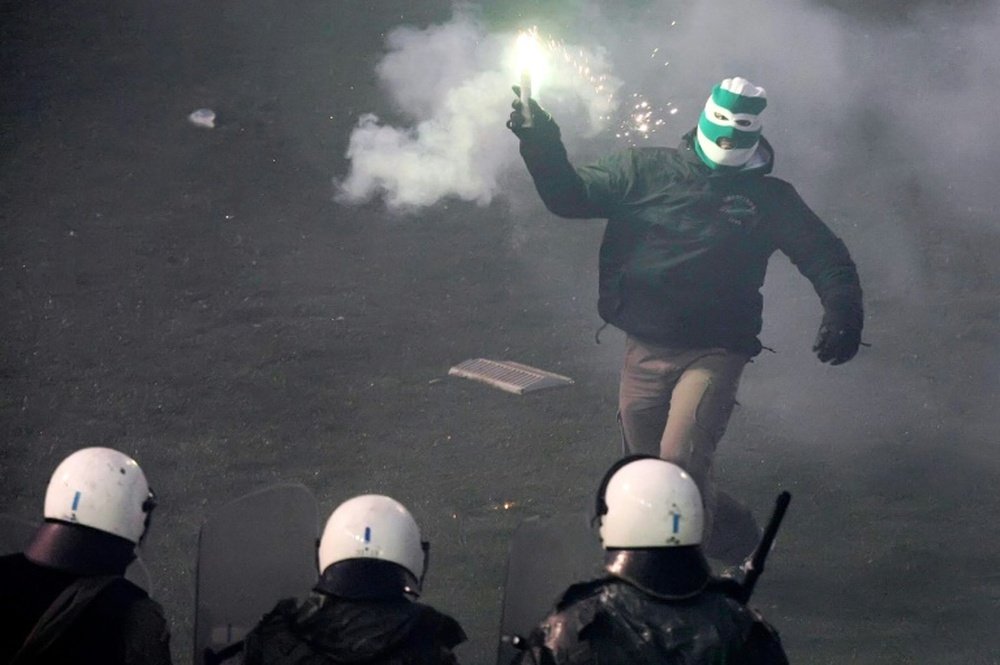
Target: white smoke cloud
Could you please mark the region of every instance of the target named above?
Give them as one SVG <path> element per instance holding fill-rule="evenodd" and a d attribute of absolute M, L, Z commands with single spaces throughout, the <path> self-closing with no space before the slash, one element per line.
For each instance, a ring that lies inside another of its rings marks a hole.
<path fill-rule="evenodd" d="M 451 22 L 421 30 L 403 26 L 388 35 L 387 53 L 377 68 L 377 76 L 408 124 L 398 126 L 384 122 L 374 112 L 361 116 L 350 138 L 347 151 L 351 171 L 337 183 L 337 199 L 344 203 L 362 203 L 379 196 L 393 210 L 428 206 L 450 197 L 485 205 L 500 191 L 499 176 L 519 161 L 515 140 L 504 127 L 513 97 L 510 86 L 519 79 L 511 64 L 515 34 L 490 34 L 477 22 L 465 14 L 457 14 Z M 570 123 L 582 115 L 591 133 L 600 127 L 613 103 L 606 94 L 597 92 L 590 80 L 606 68 L 600 53 L 574 47 L 574 58 L 554 58 L 541 95 L 568 111 Z M 576 69 L 584 57 L 593 73 L 584 75 Z M 604 81 L 605 90 L 617 87 L 611 76 Z"/>

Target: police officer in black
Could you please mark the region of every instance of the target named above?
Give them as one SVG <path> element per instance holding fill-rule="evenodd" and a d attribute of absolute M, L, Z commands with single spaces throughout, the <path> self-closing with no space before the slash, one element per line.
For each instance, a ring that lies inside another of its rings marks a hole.
<path fill-rule="evenodd" d="M 709 566 L 701 550 L 704 511 L 701 496 L 691 477 L 675 464 L 650 456 L 637 455 L 623 459 L 608 471 L 596 496 L 602 546 L 605 551 L 605 577 L 571 586 L 562 596 L 552 613 L 530 634 L 517 665 L 649 664 L 680 663 L 691 665 L 787 665 L 787 660 L 777 633 L 754 611 L 728 593 L 711 578 Z"/>
<path fill-rule="evenodd" d="M 344 664 L 357 665 L 458 665 L 452 649 L 467 638 L 455 619 L 415 600 L 421 591 L 427 560 L 427 544 L 423 541 L 414 518 L 404 506 L 388 496 L 362 494 L 343 503 L 330 515 L 318 548 L 320 579 L 306 600 L 283 599 L 244 640 L 244 665 Z"/>
<path fill-rule="evenodd" d="M 24 552 L 0 557 L 0 663 L 6 665 L 99 663 L 103 665 L 170 665 L 169 632 L 160 605 L 123 576 L 147 528 L 154 503 L 147 479 L 135 460 L 116 450 L 98 447 L 81 449 L 66 458 L 55 470 L 45 495 L 44 520 Z"/>

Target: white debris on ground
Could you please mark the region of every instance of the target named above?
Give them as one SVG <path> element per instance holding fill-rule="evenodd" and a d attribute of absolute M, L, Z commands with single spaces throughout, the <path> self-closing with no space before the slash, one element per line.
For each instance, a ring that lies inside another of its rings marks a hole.
<path fill-rule="evenodd" d="M 212 110 L 207 108 L 200 108 L 189 114 L 188 119 L 190 122 L 196 126 L 206 128 L 215 128 L 216 113 Z"/>
<path fill-rule="evenodd" d="M 515 394 L 522 394 L 548 388 L 571 385 L 575 382 L 571 378 L 511 361 L 498 361 L 479 358 L 467 360 L 449 369 L 449 375 L 478 381 Z"/>

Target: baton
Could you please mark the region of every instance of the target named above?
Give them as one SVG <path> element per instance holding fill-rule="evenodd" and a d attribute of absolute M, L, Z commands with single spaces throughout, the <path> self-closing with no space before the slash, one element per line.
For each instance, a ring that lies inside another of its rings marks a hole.
<path fill-rule="evenodd" d="M 787 491 L 782 491 L 778 496 L 770 519 L 760 541 L 753 553 L 742 566 L 745 576 L 739 592 L 739 600 L 745 604 L 753 593 L 757 580 L 764 571 L 766 559 L 772 548 L 778 531 L 791 499 L 791 494 Z"/>

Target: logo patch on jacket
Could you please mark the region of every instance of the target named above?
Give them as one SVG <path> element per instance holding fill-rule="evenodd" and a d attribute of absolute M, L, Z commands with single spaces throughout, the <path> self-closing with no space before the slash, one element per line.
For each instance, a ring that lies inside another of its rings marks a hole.
<path fill-rule="evenodd" d="M 723 199 L 718 211 L 731 223 L 740 227 L 749 227 L 756 219 L 758 210 L 756 205 L 751 199 L 744 195 L 740 194 L 728 194 Z"/>

